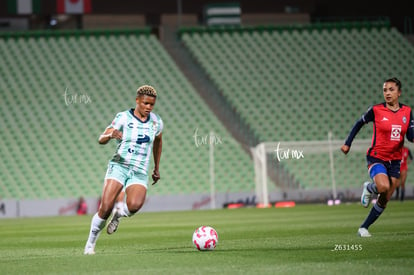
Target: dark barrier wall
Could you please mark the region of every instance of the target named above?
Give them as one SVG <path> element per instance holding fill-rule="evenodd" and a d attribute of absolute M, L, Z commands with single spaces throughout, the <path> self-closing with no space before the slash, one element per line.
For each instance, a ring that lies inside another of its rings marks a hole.
<path fill-rule="evenodd" d="M 180 8 L 181 13 L 201 15 L 205 4 L 210 3 L 238 2 L 241 6 L 243 14 L 252 13 L 275 13 L 294 12 L 307 13 L 311 15 L 312 20 L 317 20 L 321 17 L 329 17 L 335 19 L 335 17 L 352 16 L 356 17 L 379 16 L 384 16 L 388 17 L 392 25 L 403 31 L 405 22 L 414 22 L 414 10 L 411 6 L 412 1 L 403 0 L 383 1 L 345 0 L 341 1 L 325 0 L 216 0 L 120 0 L 116 1 L 112 0 L 90 0 L 92 4 L 92 14 L 145 14 L 147 18 L 147 22 L 152 22 L 152 25 L 157 25 L 161 14 L 176 14 Z M 56 13 L 56 6 L 57 0 L 40 0 L 40 14 L 47 15 L 51 15 Z M 0 0 L 0 17 L 10 17 L 7 7 L 7 0 Z"/>
<path fill-rule="evenodd" d="M 284 12 L 286 7 L 290 7 L 291 6 L 297 8 L 302 12 L 312 12 L 315 4 L 316 0 L 230 0 L 153 0 L 149 1 L 143 0 L 120 0 L 116 1 L 112 0 L 91 0 L 92 6 L 92 13 L 99 14 L 135 14 L 156 13 L 160 14 L 167 13 L 177 13 L 179 2 L 181 5 L 183 13 L 200 13 L 202 10 L 204 5 L 208 3 L 221 3 L 236 2 L 240 3 L 244 12 L 253 13 L 267 13 Z M 51 14 L 55 13 L 57 0 L 40 0 L 41 4 L 41 13 L 46 14 Z M 7 12 L 7 0 L 0 0 L 0 16 L 10 15 Z"/>
<path fill-rule="evenodd" d="M 410 8 L 410 1 L 404 0 L 393 0 L 392 2 L 351 0 L 338 1 L 326 0 L 227 0 L 153 0 L 149 1 L 143 0 L 90 0 L 92 4 L 92 13 L 111 14 L 160 13 L 177 13 L 178 3 L 181 3 L 182 13 L 197 13 L 201 12 L 204 5 L 208 3 L 220 3 L 237 2 L 241 4 L 243 12 L 250 13 L 266 13 L 285 12 L 287 7 L 291 7 L 298 11 L 318 15 L 384 15 L 401 16 L 414 14 L 414 9 Z M 40 0 L 41 6 L 41 12 L 44 14 L 51 14 L 55 13 L 57 0 Z M 7 12 L 7 0 L 0 0 L 0 16 L 10 15 Z"/>

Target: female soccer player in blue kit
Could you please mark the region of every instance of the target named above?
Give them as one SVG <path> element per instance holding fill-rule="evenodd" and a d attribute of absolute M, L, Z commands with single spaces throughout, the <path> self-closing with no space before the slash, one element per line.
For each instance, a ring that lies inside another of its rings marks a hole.
<path fill-rule="evenodd" d="M 373 182 L 364 182 L 363 191 L 361 197 L 361 203 L 364 207 L 368 207 L 372 197 L 374 194 L 378 196 L 377 201 L 358 230 L 358 235 L 362 237 L 372 237 L 368 230 L 369 226 L 374 223 L 384 210 L 394 191 L 398 184 L 400 173 L 400 164 L 402 157 L 402 150 L 404 143 L 404 135 L 411 142 L 413 142 L 414 134 L 414 123 L 411 108 L 398 102 L 401 95 L 401 82 L 396 78 L 392 78 L 385 81 L 383 85 L 383 94 L 385 102 L 371 106 L 368 110 L 354 125 L 349 135 L 341 149 L 346 155 L 349 151 L 353 140 L 363 125 L 373 121 L 373 133 L 371 146 L 367 152 L 367 156 L 368 172 Z"/>
<path fill-rule="evenodd" d="M 136 98 L 136 107 L 117 114 L 115 118 L 99 138 L 99 144 L 106 144 L 112 139 L 117 139 L 118 145 L 115 154 L 109 162 L 104 184 L 100 206 L 97 213 L 92 218 L 89 236 L 85 246 L 84 253 L 86 255 L 95 254 L 95 245 L 101 231 L 105 226 L 107 220 L 111 214 L 118 196 L 124 188 L 126 199 L 123 205 L 113 215 L 111 220 L 107 227 L 107 233 L 112 234 L 117 230 L 119 223 L 120 217 L 130 217 L 140 210 L 145 201 L 146 194 L 148 183 L 148 177 L 147 173 L 152 150 L 155 165 L 152 177 L 154 185 L 160 178 L 159 166 L 162 148 L 162 135 L 163 123 L 160 117 L 154 113 L 152 111 L 156 101 L 157 94 L 155 89 L 147 84 L 138 88 Z"/>

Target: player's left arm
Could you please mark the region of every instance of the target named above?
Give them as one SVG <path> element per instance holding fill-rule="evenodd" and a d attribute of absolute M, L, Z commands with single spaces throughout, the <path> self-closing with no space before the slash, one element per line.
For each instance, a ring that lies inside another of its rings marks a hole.
<path fill-rule="evenodd" d="M 413 115 L 411 110 L 410 112 L 410 118 L 408 128 L 406 133 L 406 137 L 410 142 L 414 142 L 414 120 Z"/>
<path fill-rule="evenodd" d="M 152 184 L 154 184 L 160 179 L 159 166 L 161 157 L 162 149 L 162 133 L 161 133 L 155 137 L 153 147 L 153 148 L 154 168 L 152 176 L 153 182 Z"/>

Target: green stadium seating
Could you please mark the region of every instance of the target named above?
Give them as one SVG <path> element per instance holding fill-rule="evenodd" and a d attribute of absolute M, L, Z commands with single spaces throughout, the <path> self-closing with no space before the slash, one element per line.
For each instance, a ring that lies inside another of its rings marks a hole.
<path fill-rule="evenodd" d="M 153 85 L 160 93 L 155 110 L 163 119 L 165 124 L 163 135 L 164 144 L 160 170 L 162 179 L 157 185 L 149 187 L 149 194 L 210 194 L 209 153 L 207 144 L 196 146 L 194 139 L 195 129 L 202 136 L 207 136 L 211 129 L 223 142 L 215 146 L 215 177 L 216 191 L 220 193 L 250 191 L 254 189 L 253 165 L 249 156 L 235 140 L 213 113 L 204 103 L 155 37 L 146 32 L 105 32 L 27 33 L 0 35 L 0 88 L 2 97 L 0 101 L 0 112 L 3 129 L 0 144 L 2 159 L 0 169 L 3 183 L 0 187 L 0 198 L 21 198 L 99 197 L 108 161 L 116 149 L 114 141 L 105 146 L 97 144 L 97 138 L 118 112 L 134 107 L 135 92 L 138 86 L 145 84 Z"/>
<path fill-rule="evenodd" d="M 335 139 L 345 139 L 355 120 L 373 104 L 383 101 L 382 94 L 382 84 L 385 79 L 396 76 L 403 82 L 403 95 L 400 102 L 413 106 L 414 86 L 414 48 L 398 31 L 387 24 L 374 22 L 373 24 L 355 23 L 276 27 L 270 28 L 206 29 L 180 30 L 180 37 L 186 47 L 240 116 L 251 128 L 260 141 L 293 141 L 326 140 L 328 132 L 332 131 Z M 305 189 L 326 188 L 331 185 L 328 154 L 315 154 L 298 161 L 288 161 L 281 163 L 285 170 Z M 345 157 L 336 147 L 335 160 L 338 187 L 345 187 L 359 186 L 367 177 L 364 153 L 353 152 Z M 370 139 L 372 124 L 360 131 L 357 139 Z"/>

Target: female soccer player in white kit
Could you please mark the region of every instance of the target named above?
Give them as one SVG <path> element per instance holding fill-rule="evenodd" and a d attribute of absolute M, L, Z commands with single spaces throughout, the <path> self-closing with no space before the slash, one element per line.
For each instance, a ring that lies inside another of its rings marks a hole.
<path fill-rule="evenodd" d="M 118 113 L 113 121 L 99 138 L 99 144 L 107 144 L 112 138 L 118 141 L 116 152 L 109 162 L 102 194 L 100 206 L 97 213 L 92 218 L 89 236 L 85 246 L 84 253 L 86 255 L 95 254 L 95 245 L 101 231 L 105 226 L 107 220 L 111 214 L 116 200 L 121 191 L 125 189 L 126 199 L 122 207 L 114 213 L 110 222 L 107 227 L 107 233 L 112 234 L 117 230 L 119 223 L 120 217 L 130 217 L 140 210 L 145 201 L 148 183 L 148 175 L 147 173 L 152 150 L 154 161 L 154 170 L 152 175 L 153 185 L 160 179 L 159 166 L 162 149 L 162 135 L 163 123 L 160 117 L 154 113 L 152 111 L 156 101 L 157 93 L 153 86 L 145 85 L 138 88 L 136 98 L 136 108 L 128 110 Z"/>

